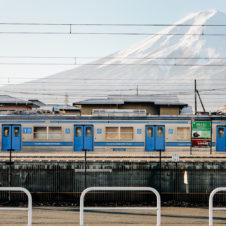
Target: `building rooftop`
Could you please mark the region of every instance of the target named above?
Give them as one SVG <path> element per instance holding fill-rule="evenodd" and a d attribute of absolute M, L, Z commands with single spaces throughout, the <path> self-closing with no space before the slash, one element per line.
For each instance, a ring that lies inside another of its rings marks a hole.
<path fill-rule="evenodd" d="M 72 103 L 75 105 L 86 105 L 84 104 L 91 105 L 98 105 L 96 104 L 107 105 L 111 104 L 114 105 L 119 105 L 127 103 L 152 103 L 156 105 L 165 105 L 187 106 L 187 104 L 183 103 L 181 103 L 178 99 L 176 95 L 170 95 L 172 96 L 164 95 L 143 95 L 139 96 L 131 95 L 111 95 L 104 99 L 89 99 Z"/>
<path fill-rule="evenodd" d="M 4 104 L 17 105 L 33 105 L 37 106 L 37 105 L 29 101 L 22 100 L 8 95 L 0 95 L 0 105 Z"/>

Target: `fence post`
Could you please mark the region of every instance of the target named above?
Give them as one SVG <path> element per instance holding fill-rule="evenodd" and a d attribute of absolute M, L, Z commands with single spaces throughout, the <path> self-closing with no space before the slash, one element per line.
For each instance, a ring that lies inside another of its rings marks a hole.
<path fill-rule="evenodd" d="M 151 187 L 88 187 L 90 188 L 86 188 L 82 193 L 80 197 L 80 226 L 84 226 L 84 210 L 96 209 L 125 209 L 142 209 L 157 210 L 157 226 L 161 226 L 161 199 L 158 191 L 155 189 Z M 100 190 L 105 191 L 149 191 L 153 192 L 156 196 L 157 202 L 157 207 L 152 208 L 152 207 L 109 207 L 84 207 L 84 199 L 86 194 L 91 191 L 102 191 Z"/>
<path fill-rule="evenodd" d="M 27 189 L 20 187 L 0 187 L 0 191 L 21 191 L 25 193 L 27 195 L 28 199 L 28 207 L 26 208 L 8 208 L 0 207 L 0 210 L 28 210 L 28 226 L 32 226 L 32 198 L 31 194 Z"/>

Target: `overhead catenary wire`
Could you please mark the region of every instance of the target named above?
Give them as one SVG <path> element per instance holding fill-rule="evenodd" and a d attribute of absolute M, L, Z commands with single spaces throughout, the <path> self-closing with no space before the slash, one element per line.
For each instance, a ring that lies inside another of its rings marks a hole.
<path fill-rule="evenodd" d="M 206 33 L 202 31 L 201 33 L 157 33 L 139 32 L 141 33 L 135 32 L 71 32 L 71 30 L 68 32 L 42 32 L 22 31 L 0 31 L 0 35 L 2 34 L 6 34 L 11 35 L 9 34 L 16 35 L 14 34 L 21 35 L 111 35 L 118 36 L 116 35 L 123 36 L 127 36 L 125 35 L 132 36 L 199 36 L 197 35 L 206 36 L 222 36 L 222 37 L 226 36 L 226 33 Z"/>
<path fill-rule="evenodd" d="M 28 22 L 0 22 L 0 25 L 4 25 L 23 26 L 105 26 L 128 27 L 171 27 L 171 26 L 176 27 L 226 27 L 226 24 L 178 24 L 158 23 L 38 23 L 32 22 L 34 23 Z"/>

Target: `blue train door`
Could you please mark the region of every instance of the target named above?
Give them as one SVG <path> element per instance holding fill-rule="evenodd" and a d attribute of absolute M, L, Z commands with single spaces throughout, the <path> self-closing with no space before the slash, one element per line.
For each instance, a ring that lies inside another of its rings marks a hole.
<path fill-rule="evenodd" d="M 218 152 L 225 152 L 226 150 L 226 127 L 220 126 L 222 127 L 217 127 L 217 145 L 216 147 Z"/>
<path fill-rule="evenodd" d="M 145 151 L 158 151 L 160 150 L 164 151 L 165 149 L 165 127 L 163 126 L 159 126 L 150 125 L 146 126 L 145 141 Z"/>
<path fill-rule="evenodd" d="M 2 128 L 2 151 L 9 151 L 11 149 L 17 151 L 21 151 L 21 125 L 3 125 Z"/>
<path fill-rule="evenodd" d="M 156 126 L 155 129 L 155 147 L 157 151 L 159 150 L 163 150 L 164 152 L 165 148 L 165 127 L 163 126 Z"/>
<path fill-rule="evenodd" d="M 91 125 L 78 125 L 74 126 L 74 151 L 80 151 L 84 150 L 93 151 L 93 126 Z"/>
<path fill-rule="evenodd" d="M 155 149 L 155 145 L 154 130 L 154 126 L 146 126 L 145 142 L 145 150 L 148 151 L 154 151 Z"/>

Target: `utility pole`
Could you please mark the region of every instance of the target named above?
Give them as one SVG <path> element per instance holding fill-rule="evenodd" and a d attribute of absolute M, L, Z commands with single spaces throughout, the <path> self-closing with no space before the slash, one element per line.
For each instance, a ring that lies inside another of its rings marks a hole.
<path fill-rule="evenodd" d="M 197 94 L 199 99 L 199 100 L 201 104 L 203 111 L 204 112 L 206 112 L 205 108 L 200 95 L 198 89 L 197 91 L 197 87 L 196 78 L 194 81 L 194 94 L 195 108 L 195 114 L 197 114 Z"/>
<path fill-rule="evenodd" d="M 196 82 L 196 78 L 194 81 L 194 96 L 195 110 L 195 116 L 197 113 L 197 91 Z"/>
<path fill-rule="evenodd" d="M 65 98 L 64 102 L 65 106 L 69 106 L 69 97 L 67 93 L 65 94 Z"/>
<path fill-rule="evenodd" d="M 137 86 L 137 90 L 136 88 L 137 93 L 137 97 L 139 95 L 138 84 Z"/>

